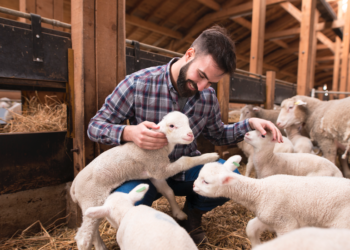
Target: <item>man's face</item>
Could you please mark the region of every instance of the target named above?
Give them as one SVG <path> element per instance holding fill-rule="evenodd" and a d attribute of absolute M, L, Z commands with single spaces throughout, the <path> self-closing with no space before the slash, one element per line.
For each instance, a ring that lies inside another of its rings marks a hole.
<path fill-rule="evenodd" d="M 185 97 L 190 97 L 195 95 L 198 91 L 202 91 L 207 88 L 211 86 L 211 84 L 216 83 L 221 79 L 224 73 L 223 70 L 219 69 L 216 63 L 213 59 L 211 55 L 198 55 L 197 57 L 189 60 L 180 70 L 177 82 L 177 85 L 180 96 Z"/>

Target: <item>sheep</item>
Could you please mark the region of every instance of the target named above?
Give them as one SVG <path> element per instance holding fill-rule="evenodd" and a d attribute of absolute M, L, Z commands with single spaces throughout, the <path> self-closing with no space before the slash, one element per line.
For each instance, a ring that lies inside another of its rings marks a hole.
<path fill-rule="evenodd" d="M 245 134 L 244 141 L 251 145 L 254 149 L 253 162 L 256 170 L 257 178 L 264 178 L 268 176 L 279 174 L 285 174 L 303 176 L 329 176 L 342 177 L 342 173 L 340 171 L 333 163 L 326 159 L 315 155 L 303 153 L 294 154 L 288 153 L 274 153 L 275 142 L 273 140 L 272 132 L 268 132 L 264 137 L 259 131 L 251 131 Z"/>
<path fill-rule="evenodd" d="M 278 238 L 253 248 L 253 250 L 350 250 L 350 245 L 349 241 L 350 237 L 350 230 L 346 229 L 331 229 L 315 228 L 309 227 L 295 230 Z"/>
<path fill-rule="evenodd" d="M 10 107 L 10 105 L 6 102 L 2 101 L 1 103 L 0 101 L 0 108 L 5 108 L 6 109 Z"/>
<path fill-rule="evenodd" d="M 80 172 L 73 181 L 70 192 L 73 201 L 79 205 L 84 213 L 89 207 L 98 206 L 102 205 L 112 190 L 119 186 L 126 181 L 137 179 L 150 179 L 160 193 L 167 198 L 172 209 L 173 216 L 181 221 L 187 218 L 186 214 L 182 212 L 175 200 L 174 194 L 172 190 L 167 184 L 165 179 L 178 173 L 178 172 L 185 171 L 195 166 L 214 161 L 219 158 L 217 153 L 209 153 L 194 157 L 183 156 L 173 163 L 170 163 L 168 156 L 172 151 L 176 144 L 188 144 L 192 142 L 194 138 L 187 116 L 177 111 L 175 111 L 166 115 L 158 125 L 160 129 L 156 131 L 166 134 L 168 145 L 158 150 L 145 150 L 138 147 L 133 142 L 129 142 L 106 151 L 97 157 Z M 82 225 L 79 229 L 75 238 L 79 249 L 90 249 L 92 245 L 91 239 L 96 249 L 106 249 L 98 231 L 99 220 L 84 217 Z"/>
<path fill-rule="evenodd" d="M 337 152 L 337 144 L 344 144 L 347 146 L 341 160 L 342 169 L 345 177 L 350 177 L 350 170 L 346 158 L 350 143 L 350 97 L 341 100 L 323 101 L 313 98 L 305 96 L 296 96 L 286 99 L 282 102 L 282 108 L 279 116 L 277 120 L 277 125 L 282 128 L 284 128 L 294 124 L 303 124 L 304 129 L 309 135 L 312 141 L 316 141 L 322 152 L 324 157 L 335 163 Z"/>
<path fill-rule="evenodd" d="M 5 121 L 10 121 L 13 117 L 14 114 L 22 114 L 22 105 L 21 103 L 17 103 L 15 104 L 6 111 L 4 117 L 5 117 Z"/>
<path fill-rule="evenodd" d="M 231 172 L 228 165 L 224 166 L 219 163 L 207 163 L 201 170 L 198 177 L 194 183 L 194 191 L 200 195 L 208 197 L 226 197 L 244 206 L 248 209 L 255 213 L 256 217 L 248 222 L 246 229 L 247 235 L 251 242 L 253 247 L 260 244 L 260 233 L 266 230 L 276 232 L 278 237 L 296 229 L 310 226 L 314 227 L 333 228 L 345 228 L 350 229 L 350 205 L 349 201 L 350 193 L 350 179 L 320 176 L 313 177 L 285 175 L 275 175 L 261 179 L 256 179 L 247 177 Z"/>
<path fill-rule="evenodd" d="M 116 237 L 118 244 L 122 250 L 140 250 L 145 249 L 161 250 L 166 249 L 181 250 L 186 249 L 193 250 L 198 249 L 193 241 L 185 230 L 177 224 L 175 220 L 166 214 L 144 205 L 134 206 L 134 203 L 142 199 L 150 186 L 147 184 L 140 184 L 133 189 L 129 194 L 119 192 L 115 192 L 107 198 L 103 206 L 91 207 L 87 209 L 84 216 L 96 219 L 101 219 L 106 217 L 113 227 L 118 229 Z"/>
<path fill-rule="evenodd" d="M 294 124 L 290 126 L 285 128 L 284 131 L 286 132 L 288 139 L 292 142 L 294 151 L 296 153 L 311 153 L 315 154 L 315 152 L 313 150 L 314 147 L 310 139 L 307 137 L 301 135 L 300 132 L 301 125 Z"/>
<path fill-rule="evenodd" d="M 243 152 L 248 159 L 246 166 L 246 169 L 245 176 L 249 176 L 251 172 L 251 171 L 254 167 L 253 158 L 254 152 L 254 148 L 249 144 L 244 141 L 242 141 L 237 144 L 237 145 Z M 277 143 L 274 148 L 274 153 L 293 153 L 294 151 L 292 142 L 287 138 L 283 136 L 283 143 Z"/>

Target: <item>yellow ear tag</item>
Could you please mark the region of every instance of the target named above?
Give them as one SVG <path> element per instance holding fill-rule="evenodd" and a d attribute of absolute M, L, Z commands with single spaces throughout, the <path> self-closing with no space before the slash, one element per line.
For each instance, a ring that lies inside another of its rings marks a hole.
<path fill-rule="evenodd" d="M 301 101 L 299 99 L 298 101 L 294 103 L 297 105 L 300 105 L 301 103 Z"/>
<path fill-rule="evenodd" d="M 235 162 L 232 163 L 237 167 L 241 166 L 240 165 L 239 163 Z"/>
<path fill-rule="evenodd" d="M 145 187 L 143 187 L 135 191 L 137 192 L 138 192 L 138 193 L 143 191 L 147 188 Z"/>

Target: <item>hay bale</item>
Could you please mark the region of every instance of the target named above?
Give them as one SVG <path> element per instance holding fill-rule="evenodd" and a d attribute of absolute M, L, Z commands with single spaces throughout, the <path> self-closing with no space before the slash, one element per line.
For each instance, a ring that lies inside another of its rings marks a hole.
<path fill-rule="evenodd" d="M 13 118 L 4 126 L 0 127 L 0 133 L 30 132 L 34 132 L 63 131 L 67 129 L 67 105 L 58 100 L 56 96 L 45 96 L 45 102 L 43 103 L 39 101 L 37 97 L 33 96 L 31 99 L 27 99 L 23 106 L 24 108 L 21 115 L 13 112 L 11 113 Z"/>

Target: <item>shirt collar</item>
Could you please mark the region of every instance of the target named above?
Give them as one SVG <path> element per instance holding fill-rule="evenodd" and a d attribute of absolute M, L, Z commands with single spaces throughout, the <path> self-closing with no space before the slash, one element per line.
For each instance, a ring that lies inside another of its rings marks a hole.
<path fill-rule="evenodd" d="M 179 57 L 174 57 L 176 58 L 171 59 L 169 63 L 167 64 L 166 71 L 167 76 L 165 77 L 167 77 L 169 90 L 174 90 L 177 94 L 177 92 L 172 83 L 171 79 L 171 75 L 170 68 L 171 70 L 171 65 L 180 59 Z"/>

